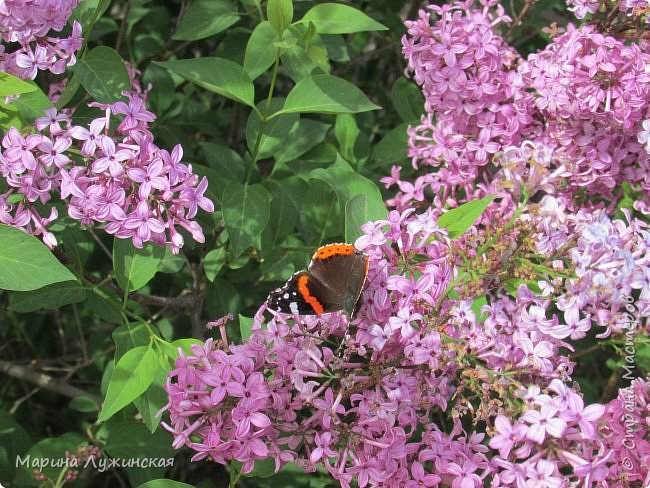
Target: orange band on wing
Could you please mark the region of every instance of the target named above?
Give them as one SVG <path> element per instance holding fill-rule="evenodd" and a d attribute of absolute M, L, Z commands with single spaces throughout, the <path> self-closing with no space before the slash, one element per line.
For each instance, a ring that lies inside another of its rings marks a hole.
<path fill-rule="evenodd" d="M 301 275 L 298 279 L 297 287 L 304 300 L 311 305 L 316 314 L 322 314 L 324 311 L 323 307 L 319 301 L 315 297 L 311 295 L 309 290 L 307 286 L 308 279 L 309 279 L 307 275 Z"/>
<path fill-rule="evenodd" d="M 313 258 L 314 259 L 326 259 L 332 256 L 337 255 L 348 255 L 352 254 L 356 250 L 355 246 L 347 244 L 330 244 L 322 247 L 318 249 Z"/>

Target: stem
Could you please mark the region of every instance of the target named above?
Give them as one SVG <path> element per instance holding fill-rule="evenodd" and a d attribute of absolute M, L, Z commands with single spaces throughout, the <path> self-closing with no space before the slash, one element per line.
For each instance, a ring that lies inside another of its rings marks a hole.
<path fill-rule="evenodd" d="M 255 2 L 255 5 L 258 11 L 260 18 L 260 22 L 264 21 L 265 20 L 264 15 L 264 13 L 261 7 L 261 1 L 259 2 Z"/>
<path fill-rule="evenodd" d="M 527 0 L 524 5 L 522 9 L 512 23 L 508 31 L 504 37 L 508 38 L 511 36 L 515 29 L 521 22 L 528 9 L 537 1 L 535 0 Z"/>
<path fill-rule="evenodd" d="M 119 52 L 125 33 L 128 21 L 128 19 L 132 6 L 132 0 L 129 0 L 122 20 L 115 45 L 115 51 Z"/>
<path fill-rule="evenodd" d="M 230 473 L 229 488 L 236 488 L 236 486 L 242 474 L 240 470 L 231 462 L 230 465 Z"/>
<path fill-rule="evenodd" d="M 503 228 L 492 237 L 483 245 L 477 249 L 477 255 L 481 255 L 485 253 L 490 246 L 502 235 L 510 229 L 516 220 L 521 214 L 525 208 L 527 201 L 526 197 L 523 202 L 519 205 L 515 212 L 508 221 Z"/>
<path fill-rule="evenodd" d="M 455 279 L 457 280 L 452 280 L 443 293 L 436 302 L 434 306 L 434 310 L 438 310 L 443 301 L 452 290 L 458 286 L 463 283 L 464 280 L 460 279 Z"/>
<path fill-rule="evenodd" d="M 63 487 L 64 483 L 65 476 L 69 468 L 68 467 L 64 467 L 59 474 L 59 475 L 54 485 L 55 488 Z"/>
<path fill-rule="evenodd" d="M 259 158 L 259 151 L 263 133 L 266 125 L 269 119 L 268 116 L 271 105 L 279 68 L 280 60 L 280 50 L 279 47 L 276 51 L 276 55 L 269 92 L 267 97 L 265 109 L 263 114 L 260 114 L 260 124 L 255 145 L 247 171 L 245 182 L 247 184 L 249 183 L 255 166 Z"/>

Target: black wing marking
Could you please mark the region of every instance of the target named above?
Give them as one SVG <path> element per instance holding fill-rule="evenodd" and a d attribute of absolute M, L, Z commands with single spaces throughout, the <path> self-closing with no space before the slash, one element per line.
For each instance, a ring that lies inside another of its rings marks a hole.
<path fill-rule="evenodd" d="M 316 314 L 313 308 L 302 296 L 299 292 L 297 284 L 300 276 L 310 274 L 304 271 L 300 271 L 293 274 L 287 281 L 285 285 L 271 292 L 267 299 L 267 305 L 269 309 L 278 312 L 291 314 L 310 315 Z"/>

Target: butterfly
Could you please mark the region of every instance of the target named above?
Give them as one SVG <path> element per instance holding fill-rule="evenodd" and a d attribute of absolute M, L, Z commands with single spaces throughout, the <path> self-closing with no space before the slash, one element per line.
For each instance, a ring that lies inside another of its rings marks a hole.
<path fill-rule="evenodd" d="M 267 305 L 269 309 L 277 312 L 304 315 L 318 315 L 331 312 L 342 311 L 352 318 L 360 305 L 359 299 L 368 273 L 369 256 L 357 249 L 353 245 L 341 243 L 335 243 L 320 247 L 314 254 L 307 270 L 294 273 L 283 286 L 271 292 L 267 299 Z"/>

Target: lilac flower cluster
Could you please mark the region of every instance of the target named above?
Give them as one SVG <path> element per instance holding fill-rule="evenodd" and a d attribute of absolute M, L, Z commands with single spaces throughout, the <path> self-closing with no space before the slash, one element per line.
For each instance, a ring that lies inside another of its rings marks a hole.
<path fill-rule="evenodd" d="M 517 144 L 528 131 L 532 122 L 531 109 L 533 98 L 524 91 L 526 87 L 516 70 L 519 56 L 494 30 L 494 26 L 510 20 L 496 1 L 485 2 L 482 10 L 471 10 L 472 0 L 428 8 L 441 18 L 431 25 L 431 12 L 420 10 L 418 21 L 406 21 L 408 33 L 403 40 L 403 51 L 408 63 L 408 70 L 423 90 L 426 114 L 418 127 L 409 129 L 410 149 L 413 165 L 444 166 L 450 182 L 458 183 L 467 179 L 475 180 L 479 168 L 487 164 L 491 156 L 503 146 Z"/>
<path fill-rule="evenodd" d="M 548 195 L 540 202 L 539 238 L 537 248 L 541 255 L 552 256 L 570 241 L 576 242 L 569 252 L 574 275 L 566 280 L 556 279 L 555 284 L 547 283 L 546 289 L 548 294 L 557 289 L 563 292 L 554 300 L 557 308 L 563 311 L 567 324 L 562 326 L 550 325 L 545 332 L 559 339 L 570 337 L 575 340 L 584 337 L 590 320 L 606 328 L 598 337 L 607 337 L 613 332 L 623 332 L 626 328 L 629 307 L 635 290 L 640 290 L 634 305 L 639 317 L 650 317 L 650 257 L 647 252 L 650 245 L 650 234 L 644 221 L 630 219 L 627 211 L 628 225 L 622 220 L 611 221 L 604 210 L 589 212 L 582 209 L 574 214 L 566 212 L 566 205 L 560 200 Z M 558 263 L 557 270 L 563 265 Z"/>
<path fill-rule="evenodd" d="M 607 9 L 613 9 L 617 11 L 623 12 L 632 17 L 645 17 L 645 23 L 650 22 L 650 17 L 648 14 L 648 4 L 646 0 L 623 0 L 608 5 L 607 2 L 602 2 Z M 588 14 L 593 15 L 599 11 L 599 0 L 567 0 L 567 5 L 569 6 L 569 10 L 573 12 L 578 19 L 584 19 Z"/>
<path fill-rule="evenodd" d="M 410 70 L 425 94 L 427 115 L 409 133 L 413 166 L 435 169 L 409 182 L 397 166 L 382 182 L 399 188 L 387 220 L 366 223 L 356 245 L 370 256 L 369 274 L 360 311 L 352 322 L 339 313 L 310 317 L 275 314 L 265 319 L 265 305 L 257 312 L 251 337 L 243 346 L 211 341 L 180 357 L 167 382 L 169 421 L 163 425 L 175 436 L 174 446 L 196 450 L 195 460 L 208 458 L 224 464 L 236 458 L 249 473 L 258 459 L 273 458 L 277 470 L 290 461 L 311 472 L 322 466 L 343 486 L 375 487 L 590 486 L 626 487 L 649 484 L 648 401 L 649 379 L 637 379 L 608 404 L 588 404 L 573 376 L 575 343 L 585 338 L 624 337 L 631 341 L 650 330 L 650 234 L 647 223 L 622 210 L 623 218 L 614 218 L 620 184 L 626 181 L 647 194 L 647 158 L 650 146 L 648 54 L 641 44 L 625 44 L 585 26 L 557 36 L 547 49 L 523 61 L 492 28 L 509 20 L 495 1 L 482 0 L 477 9 L 471 1 L 429 7 L 439 18 L 432 23 L 429 11 L 422 11 L 417 21 L 409 22 L 403 48 Z M 491 194 L 495 199 L 465 234 L 453 240 L 436 222 L 447 209 Z M 580 193 L 609 197 L 611 202 L 580 199 Z"/>
<path fill-rule="evenodd" d="M 569 24 L 566 33 L 560 35 L 542 52 L 531 54 L 527 62 L 520 70 L 527 84 L 536 90 L 536 106 L 545 123 L 543 138 L 557 153 L 556 157 L 571 161 L 571 174 L 568 191 L 586 188 L 592 193 L 610 196 L 617 185 L 625 181 L 641 184 L 646 195 L 650 195 L 650 187 L 648 155 L 636 140 L 643 120 L 650 113 L 650 73 L 645 69 L 650 62 L 650 53 L 638 44 L 627 44 L 616 38 L 599 34 L 591 24 L 576 28 Z"/>
<path fill-rule="evenodd" d="M 55 74 L 62 74 L 68 66 L 75 65 L 76 59 L 75 54 L 82 46 L 81 26 L 77 21 L 73 21 L 71 35 L 66 38 L 49 37 L 48 32 L 53 31 L 58 32 L 62 31 L 75 6 L 79 3 L 79 0 L 4 0 L 0 6 L 0 71 L 12 74 L 24 79 L 34 79 L 39 70 L 48 70 Z M 16 43 L 17 48 L 7 51 L 8 47 L 7 43 Z"/>
<path fill-rule="evenodd" d="M 415 166 L 437 167 L 438 171 L 421 176 L 412 183 L 404 182 L 395 174 L 383 181 L 388 185 L 397 185 L 400 191 L 393 202 L 400 210 L 423 200 L 424 189 L 430 189 L 441 198 L 443 204 L 452 205 L 483 196 L 500 171 L 510 169 L 510 160 L 497 155 L 531 143 L 546 150 L 547 170 L 551 173 L 561 171 L 564 181 L 552 190 L 572 199 L 583 192 L 604 197 L 611 201 L 621 198 L 621 182 L 637 185 L 646 198 L 650 196 L 648 155 L 637 139 L 650 112 L 650 58 L 646 41 L 628 42 L 598 32 L 595 25 L 568 26 L 565 33 L 557 31 L 551 43 L 542 51 L 531 54 L 527 60 L 520 59 L 494 29 L 509 20 L 495 1 L 481 0 L 477 9 L 470 0 L 442 6 L 430 6 L 428 11 L 421 11 L 419 20 L 407 22 L 408 33 L 403 40 L 403 52 L 409 63 L 408 69 L 424 93 L 426 113 L 419 126 L 409 129 L 409 153 Z"/>
<path fill-rule="evenodd" d="M 146 109 L 144 94 L 134 91 L 122 93 L 129 102 L 119 101 L 113 104 L 90 104 L 104 110 L 104 115 L 92 121 L 88 127 L 74 125 L 68 115 L 49 108 L 45 116 L 36 120 L 36 133 L 24 135 L 11 127 L 3 137 L 0 158 L 0 173 L 8 184 L 8 190 L 0 196 L 0 222 L 14 226 L 41 237 L 50 248 L 56 246 L 56 237 L 46 229 L 58 215 L 56 208 L 46 206 L 55 194 L 67 203 L 68 215 L 86 225 L 103 224 L 105 231 L 118 237 L 132 239 L 134 246 L 141 248 L 145 242 L 168 246 L 176 253 L 184 243 L 178 227 L 185 228 L 198 242 L 205 242 L 202 230 L 194 218 L 199 207 L 208 212 L 214 211 L 213 203 L 203 195 L 208 185 L 205 177 L 200 181 L 189 166 L 182 163 L 182 148 L 178 144 L 170 153 L 156 145 L 148 126 L 156 117 Z"/>
<path fill-rule="evenodd" d="M 555 486 L 609 480 L 614 487 L 622 471 L 616 460 L 623 456 L 622 446 L 610 446 L 600 433 L 609 405 L 587 404 L 571 380 L 574 363 L 562 351 L 574 349 L 567 339 L 580 340 L 596 324 L 615 328 L 610 319 L 601 324 L 599 316 L 616 305 L 615 299 L 638 288 L 638 277 L 650 273 L 648 234 L 640 222 L 608 221 L 599 211 L 572 216 L 550 211 L 556 203 L 545 201 L 521 214 L 511 230 L 496 222 L 503 233 L 494 246 L 513 241 L 529 242 L 530 249 L 541 248 L 542 262 L 553 256 L 555 276 L 539 282 L 540 296 L 522 284 L 513 298 L 503 293 L 504 277 L 479 283 L 488 303 L 477 310 L 468 294 L 473 284 L 467 275 L 486 259 L 477 252 L 490 235 L 471 234 L 452 242 L 436 224 L 437 212 L 391 211 L 387 220 L 364 224 L 365 234 L 355 244 L 370 256 L 369 283 L 362 296 L 362 308 L 352 324 L 341 314 L 305 317 L 276 314 L 264 321 L 264 305 L 256 315 L 251 339 L 241 346 L 209 341 L 179 359 L 167 382 L 170 421 L 163 426 L 174 434 L 174 447 L 186 446 L 196 451 L 195 460 L 207 457 L 224 464 L 234 459 L 244 463 L 244 473 L 253 469 L 255 460 L 272 457 L 278 469 L 291 460 L 311 472 L 320 464 L 343 486 L 415 487 L 420 486 Z M 489 426 L 485 432 L 464 430 L 460 420 L 468 416 Z M 606 268 L 615 281 L 595 290 L 588 285 Z M 564 320 L 549 315 L 551 303 L 564 300 Z M 650 444 L 638 442 L 642 461 L 650 454 Z M 637 479 L 643 477 L 640 463 L 628 475 Z M 448 432 L 439 421 L 441 415 L 455 426 Z M 497 259 L 483 279 L 505 264 Z M 513 262 L 528 254 L 528 249 L 512 256 Z M 553 229 L 549 245 L 544 225 Z M 647 306 L 647 296 L 636 303 Z"/>

